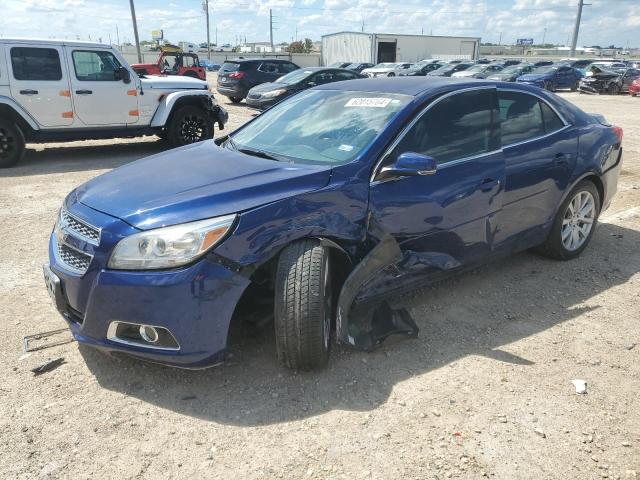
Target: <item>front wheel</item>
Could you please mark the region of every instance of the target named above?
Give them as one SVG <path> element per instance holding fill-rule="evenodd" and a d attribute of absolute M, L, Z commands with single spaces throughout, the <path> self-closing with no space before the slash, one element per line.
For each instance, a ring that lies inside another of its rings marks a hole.
<path fill-rule="evenodd" d="M 571 87 L 571 91 L 574 92 L 578 90 L 579 86 L 579 82 L 576 81 Z"/>
<path fill-rule="evenodd" d="M 241 103 L 243 98 L 241 97 L 229 97 L 232 103 L 237 104 Z"/>
<path fill-rule="evenodd" d="M 193 105 L 188 105 L 178 109 L 172 117 L 167 129 L 167 138 L 174 147 L 185 145 L 212 138 L 213 136 L 213 128 L 208 119 L 208 116 L 204 109 Z"/>
<path fill-rule="evenodd" d="M 319 369 L 325 366 L 328 361 L 333 313 L 333 297 L 329 257 L 329 251 L 316 240 L 303 240 L 286 247 L 280 255 L 277 267 L 275 289 L 275 326 L 277 354 L 280 361 L 289 368 L 307 370 Z"/>
<path fill-rule="evenodd" d="M 583 180 L 569 194 L 559 209 L 548 237 L 544 244 L 539 248 L 540 252 L 549 257 L 559 260 L 568 260 L 579 256 L 589 243 L 593 235 L 601 207 L 599 194 L 594 184 L 587 180 Z"/>
<path fill-rule="evenodd" d="M 616 95 L 620 93 L 620 88 L 618 85 L 618 84 L 613 83 L 609 85 L 608 89 L 608 93 L 611 95 Z"/>
<path fill-rule="evenodd" d="M 4 119 L 0 119 L 0 168 L 5 168 L 12 167 L 20 161 L 24 155 L 25 151 L 25 139 L 23 134 L 19 127 L 13 122 Z"/>
<path fill-rule="evenodd" d="M 199 79 L 199 78 L 198 74 L 192 71 L 186 71 L 184 74 L 184 76 L 194 78 Z"/>
<path fill-rule="evenodd" d="M 555 91 L 555 88 L 552 82 L 550 81 L 548 81 L 544 83 L 544 89 L 548 91 L 553 92 Z"/>

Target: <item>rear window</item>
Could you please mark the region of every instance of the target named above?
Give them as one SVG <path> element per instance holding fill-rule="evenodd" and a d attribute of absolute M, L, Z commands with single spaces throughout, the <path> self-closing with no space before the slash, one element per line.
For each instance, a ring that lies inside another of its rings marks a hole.
<path fill-rule="evenodd" d="M 231 62 L 225 62 L 222 66 L 220 70 L 224 72 L 235 72 L 239 70 L 240 65 L 239 63 Z"/>
<path fill-rule="evenodd" d="M 57 50 L 49 48 L 39 48 L 13 47 L 10 52 L 13 74 L 16 80 L 56 81 L 62 79 L 62 73 L 59 55 Z"/>

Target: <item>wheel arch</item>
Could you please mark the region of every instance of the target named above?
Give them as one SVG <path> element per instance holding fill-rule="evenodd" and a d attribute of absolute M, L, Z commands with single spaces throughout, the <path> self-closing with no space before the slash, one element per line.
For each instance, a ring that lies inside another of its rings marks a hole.
<path fill-rule="evenodd" d="M 28 139 L 34 131 L 40 130 L 40 128 L 36 121 L 19 105 L 11 98 L 0 96 L 0 118 L 6 118 L 15 122 Z"/>
<path fill-rule="evenodd" d="M 211 94 L 207 91 L 204 90 L 200 91 L 184 91 L 171 93 L 162 98 L 161 102 L 154 115 L 151 122 L 151 127 L 165 127 L 171 120 L 173 114 L 182 106 L 191 105 L 202 107 L 206 111 L 209 109 L 211 104 L 215 104 Z"/>

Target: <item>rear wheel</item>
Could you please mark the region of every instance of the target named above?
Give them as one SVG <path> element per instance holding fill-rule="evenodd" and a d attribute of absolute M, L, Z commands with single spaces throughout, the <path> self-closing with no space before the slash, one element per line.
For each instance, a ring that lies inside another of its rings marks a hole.
<path fill-rule="evenodd" d="M 611 83 L 608 88 L 607 90 L 610 95 L 616 95 L 620 93 L 620 89 L 619 85 L 615 83 Z"/>
<path fill-rule="evenodd" d="M 391 72 L 386 76 L 391 77 L 395 77 L 395 73 L 393 72 Z"/>
<path fill-rule="evenodd" d="M 192 71 L 186 71 L 184 74 L 184 76 L 191 77 L 191 78 L 195 78 L 199 79 L 199 78 L 198 74 Z"/>
<path fill-rule="evenodd" d="M 544 84 L 544 89 L 548 91 L 553 92 L 555 91 L 555 88 L 552 82 L 550 81 L 546 81 Z"/>
<path fill-rule="evenodd" d="M 277 354 L 280 361 L 289 368 L 309 370 L 325 367 L 329 356 L 331 329 L 333 314 L 333 297 L 329 257 L 329 251 L 316 240 L 304 240 L 295 243 L 284 249 L 279 258 L 276 275 L 275 294 L 275 326 Z"/>
<path fill-rule="evenodd" d="M 23 134 L 19 127 L 14 122 L 0 118 L 0 168 L 5 168 L 14 166 L 21 160 L 24 155 L 25 149 L 25 139 Z"/>
<path fill-rule="evenodd" d="M 539 247 L 540 252 L 549 257 L 560 260 L 567 260 L 577 257 L 587 246 L 593 235 L 600 210 L 600 200 L 598 191 L 592 182 L 586 180 L 581 182 L 571 191 L 559 209 L 548 237 L 544 244 Z"/>
<path fill-rule="evenodd" d="M 232 103 L 238 104 L 238 103 L 242 102 L 243 98 L 241 97 L 229 97 Z"/>
<path fill-rule="evenodd" d="M 571 87 L 571 91 L 573 92 L 577 91 L 579 86 L 579 82 L 577 80 Z"/>
<path fill-rule="evenodd" d="M 200 107 L 189 105 L 180 108 L 174 113 L 170 122 L 167 128 L 167 138 L 174 147 L 188 144 L 212 138 L 213 136 L 213 127 L 209 122 L 207 113 Z"/>

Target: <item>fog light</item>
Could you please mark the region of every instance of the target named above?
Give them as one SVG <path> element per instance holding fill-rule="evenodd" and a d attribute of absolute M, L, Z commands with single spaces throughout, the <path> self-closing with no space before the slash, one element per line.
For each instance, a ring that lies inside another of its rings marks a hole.
<path fill-rule="evenodd" d="M 150 343 L 155 343 L 158 341 L 159 337 L 157 330 L 153 326 L 141 325 L 139 329 L 139 333 L 143 340 Z"/>

